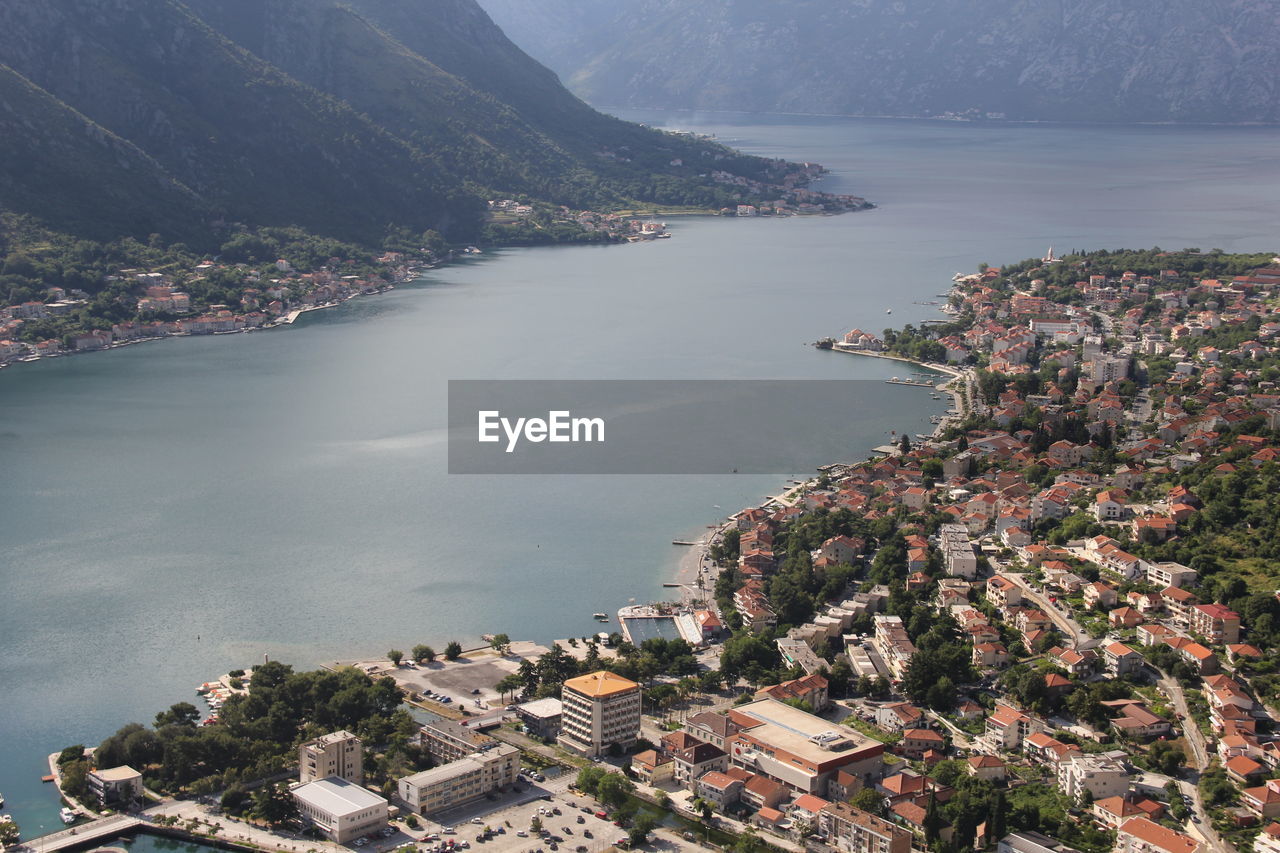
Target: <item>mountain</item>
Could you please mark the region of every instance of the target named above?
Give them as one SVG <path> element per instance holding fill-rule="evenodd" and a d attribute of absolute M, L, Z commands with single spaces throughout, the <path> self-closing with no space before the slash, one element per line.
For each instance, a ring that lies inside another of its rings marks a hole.
<path fill-rule="evenodd" d="M 654 0 L 639 7 L 593 0 L 480 0 L 484 7 L 515 41 L 558 72 L 588 102 L 616 107 L 867 115 L 1004 117 L 1009 119 L 1116 122 L 1280 122 L 1280 17 L 1272 0 L 848 0 Z"/>
<path fill-rule="evenodd" d="M 181 230 L 196 225 L 191 212 L 200 205 L 196 193 L 175 180 L 142 150 L 78 113 L 6 66 L 0 66 L 0 175 L 0 197 L 9 208 L 27 212 L 43 220 L 60 219 L 70 230 L 93 239 L 110 239 L 120 232 L 139 234 L 157 233 L 173 222 Z"/>
<path fill-rule="evenodd" d="M 714 156 L 718 169 L 758 181 L 783 176 L 788 164 L 737 154 L 716 144 L 643 128 L 597 113 L 562 87 L 555 75 L 515 47 L 472 0 L 8 0 L 0 8 L 0 142 L 0 209 L 34 215 L 49 226 L 100 239 L 126 234 L 200 240 L 226 223 L 299 226 L 317 233 L 372 245 L 390 228 L 440 231 L 455 239 L 474 239 L 484 222 L 488 196 L 510 194 L 582 208 L 645 203 L 721 206 L 735 198 L 695 164 Z"/>

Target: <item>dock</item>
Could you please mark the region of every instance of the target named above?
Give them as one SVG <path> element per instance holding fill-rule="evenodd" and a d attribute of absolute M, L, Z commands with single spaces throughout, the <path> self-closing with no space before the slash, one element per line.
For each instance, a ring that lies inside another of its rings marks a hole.
<path fill-rule="evenodd" d="M 673 545 L 684 546 L 695 546 L 699 544 L 698 542 L 686 540 L 673 539 L 672 542 Z"/>

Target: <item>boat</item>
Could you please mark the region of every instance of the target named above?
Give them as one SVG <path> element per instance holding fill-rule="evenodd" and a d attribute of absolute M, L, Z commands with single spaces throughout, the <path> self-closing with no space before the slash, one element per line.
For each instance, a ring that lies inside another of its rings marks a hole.
<path fill-rule="evenodd" d="M 59 815 L 64 824 L 71 824 L 75 822 L 78 816 L 73 810 L 68 807 L 62 807 L 59 813 Z"/>
<path fill-rule="evenodd" d="M 5 800 L 2 794 L 0 794 L 0 808 L 3 808 Z"/>
<path fill-rule="evenodd" d="M 604 622 L 609 620 L 609 616 L 605 613 L 601 612 L 593 613 L 593 617 L 598 621 Z"/>
<path fill-rule="evenodd" d="M 892 310 L 891 308 L 887 308 L 886 310 L 886 314 L 892 314 Z"/>

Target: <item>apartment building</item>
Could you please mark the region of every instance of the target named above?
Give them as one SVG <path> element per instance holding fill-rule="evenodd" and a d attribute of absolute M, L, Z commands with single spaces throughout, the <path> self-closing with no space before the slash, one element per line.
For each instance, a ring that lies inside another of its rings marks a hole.
<path fill-rule="evenodd" d="M 911 832 L 888 821 L 856 808 L 844 801 L 825 804 L 817 814 L 817 825 L 820 832 L 826 836 L 828 844 L 843 853 L 907 853 L 911 850 L 913 837 Z"/>
<path fill-rule="evenodd" d="M 570 679 L 564 682 L 561 700 L 563 707 L 561 732 L 557 742 L 572 751 L 594 757 L 614 746 L 625 749 L 631 746 L 639 736 L 641 717 L 641 690 L 637 683 L 607 671 L 602 670 L 591 674 Z"/>
<path fill-rule="evenodd" d="M 398 797 L 415 813 L 424 815 L 439 812 L 474 800 L 515 783 L 520 768 L 519 749 L 506 744 L 500 744 L 490 749 L 401 779 L 397 783 Z"/>
<path fill-rule="evenodd" d="M 347 730 L 340 730 L 303 743 L 299 748 L 299 782 L 306 783 L 331 777 L 341 778 L 356 785 L 363 785 L 363 752 L 361 739 Z"/>

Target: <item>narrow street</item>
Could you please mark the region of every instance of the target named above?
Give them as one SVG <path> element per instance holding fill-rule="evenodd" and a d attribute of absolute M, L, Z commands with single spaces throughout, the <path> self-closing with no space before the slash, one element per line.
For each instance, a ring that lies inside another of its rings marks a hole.
<path fill-rule="evenodd" d="M 1190 798 L 1192 810 L 1199 820 L 1190 825 L 1194 832 L 1204 838 L 1210 853 L 1230 853 L 1235 849 L 1221 840 L 1203 803 L 1198 785 L 1199 776 L 1209 765 L 1210 755 L 1203 736 L 1190 712 L 1182 686 L 1177 680 L 1158 670 L 1161 674 L 1157 686 L 1170 699 L 1179 718 L 1185 739 L 1191 745 L 1195 763 L 1195 770 L 1191 781 L 1178 780 L 1179 788 Z"/>
<path fill-rule="evenodd" d="M 1017 573 L 1011 572 L 1003 575 L 1023 589 L 1023 595 L 1044 612 L 1055 625 L 1067 641 L 1077 649 L 1087 649 L 1096 646 L 1097 642 L 1073 619 L 1063 613 L 1043 595 L 1035 590 Z M 993 561 L 993 567 L 999 565 Z"/>

